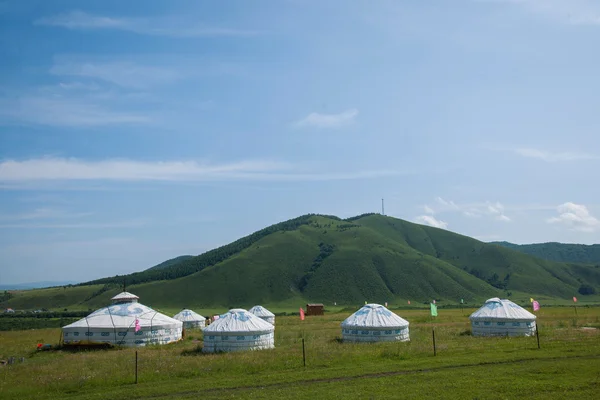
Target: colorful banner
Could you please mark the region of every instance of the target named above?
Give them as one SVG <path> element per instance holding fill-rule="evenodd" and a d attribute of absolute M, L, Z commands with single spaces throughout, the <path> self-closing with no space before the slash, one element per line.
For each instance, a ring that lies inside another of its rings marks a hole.
<path fill-rule="evenodd" d="M 437 306 L 433 303 L 430 304 L 431 314 L 433 316 L 438 316 L 437 310 Z"/>

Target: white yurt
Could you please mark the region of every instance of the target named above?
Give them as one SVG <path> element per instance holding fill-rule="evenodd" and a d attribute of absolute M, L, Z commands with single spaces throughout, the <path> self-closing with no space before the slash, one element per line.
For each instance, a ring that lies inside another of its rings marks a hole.
<path fill-rule="evenodd" d="M 206 322 L 206 318 L 193 311 L 188 309 L 184 309 L 173 317 L 173 318 L 182 322 L 184 327 L 189 329 L 192 328 L 201 328 L 205 327 Z"/>
<path fill-rule="evenodd" d="M 535 334 L 536 326 L 536 316 L 513 302 L 506 299 L 492 298 L 487 300 L 482 307 L 470 315 L 472 331 L 472 336 L 530 336 Z"/>
<path fill-rule="evenodd" d="M 204 341 L 203 352 L 217 352 L 270 349 L 274 347 L 274 326 L 251 313 L 243 309 L 232 309 L 222 315 L 207 327 L 203 329 L 204 335 Z"/>
<path fill-rule="evenodd" d="M 257 305 L 248 310 L 248 311 L 253 314 L 262 319 L 274 325 L 275 321 L 275 315 L 267 309 L 265 308 L 260 305 Z"/>
<path fill-rule="evenodd" d="M 112 298 L 113 304 L 98 310 L 78 321 L 63 327 L 63 344 L 68 345 L 89 345 L 104 344 L 128 346 L 143 346 L 153 344 L 165 344 L 178 341 L 182 338 L 182 322 L 162 314 L 138 302 L 139 297 L 127 292 L 122 292 Z M 138 329 L 136 332 L 136 320 Z"/>
<path fill-rule="evenodd" d="M 410 340 L 409 331 L 409 322 L 400 317 L 383 306 L 378 304 L 367 304 L 346 319 L 341 323 L 342 331 L 342 340 L 348 342 L 370 342 L 393 341 L 406 341 Z"/>

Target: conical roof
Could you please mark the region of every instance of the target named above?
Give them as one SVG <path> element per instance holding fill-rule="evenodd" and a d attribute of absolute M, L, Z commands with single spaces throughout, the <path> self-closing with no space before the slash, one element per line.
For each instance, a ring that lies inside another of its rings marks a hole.
<path fill-rule="evenodd" d="M 131 293 L 123 291 L 110 299 L 114 302 L 112 303 L 122 302 L 126 302 L 128 301 L 133 302 L 138 301 L 139 297 Z"/>
<path fill-rule="evenodd" d="M 378 304 L 367 304 L 343 321 L 341 325 L 344 328 L 350 328 L 354 327 L 363 328 L 391 328 L 389 329 L 407 327 L 409 322 L 400 317 L 383 306 Z"/>
<path fill-rule="evenodd" d="M 169 317 L 154 310 L 138 302 L 120 302 L 100 309 L 92 313 L 86 317 L 62 328 L 75 328 L 79 327 L 88 328 L 127 328 L 135 326 L 135 320 L 138 319 L 141 328 L 155 326 L 178 327 L 182 327 L 182 322 Z M 127 293 L 137 299 L 137 296 Z"/>
<path fill-rule="evenodd" d="M 237 333 L 260 332 L 270 332 L 274 331 L 274 326 L 251 313 L 243 309 L 232 309 L 222 315 L 214 322 L 202 330 L 205 332 L 210 333 Z"/>
<path fill-rule="evenodd" d="M 204 321 L 207 319 L 206 318 L 193 311 L 188 309 L 184 309 L 173 317 L 175 319 L 183 322 L 183 321 L 187 322 L 188 321 Z"/>
<path fill-rule="evenodd" d="M 274 317 L 275 315 L 271 312 L 262 306 L 260 305 L 256 305 L 247 311 L 259 317 Z"/>
<path fill-rule="evenodd" d="M 535 320 L 536 316 L 510 300 L 503 299 L 495 298 L 488 299 L 482 307 L 470 315 L 470 320 L 496 319 L 507 320 Z"/>

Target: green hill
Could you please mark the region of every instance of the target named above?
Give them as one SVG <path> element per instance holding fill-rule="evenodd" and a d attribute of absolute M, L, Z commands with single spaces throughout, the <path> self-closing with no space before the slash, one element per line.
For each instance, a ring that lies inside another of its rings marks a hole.
<path fill-rule="evenodd" d="M 164 269 L 172 266 L 181 262 L 186 261 L 194 257 L 195 256 L 187 255 L 182 255 L 168 260 L 154 266 L 146 270 L 147 271 Z"/>
<path fill-rule="evenodd" d="M 200 255 L 186 258 L 165 268 L 148 270 L 130 275 L 102 279 L 72 287 L 15 293 L 0 305 L 20 308 L 51 307 L 92 308 L 107 304 L 109 298 L 120 291 L 124 278 L 129 290 L 141 297 L 143 302 L 155 306 L 174 308 L 185 306 L 203 307 L 248 307 L 258 303 L 269 305 L 292 305 L 308 301 L 344 304 L 359 304 L 365 301 L 381 303 L 399 301 L 428 302 L 433 299 L 455 303 L 461 298 L 469 302 L 477 302 L 493 296 L 527 295 L 567 299 L 576 294 L 583 283 L 600 288 L 600 268 L 586 265 L 561 263 L 540 259 L 500 246 L 486 243 L 448 231 L 375 214 L 368 214 L 345 220 L 329 216 L 307 215 L 269 227 L 227 245 Z"/>
<path fill-rule="evenodd" d="M 578 263 L 600 265 L 600 244 L 587 245 L 579 244 L 569 244 L 553 242 L 533 244 L 520 245 L 507 242 L 492 242 L 492 243 L 525 253 L 530 255 L 552 261 Z"/>

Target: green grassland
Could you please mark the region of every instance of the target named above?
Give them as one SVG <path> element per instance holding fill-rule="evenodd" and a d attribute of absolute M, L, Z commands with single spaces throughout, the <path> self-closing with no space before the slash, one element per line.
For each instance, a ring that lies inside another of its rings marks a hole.
<path fill-rule="evenodd" d="M 95 293 L 102 289 L 103 285 L 91 285 L 87 286 L 68 286 L 29 290 L 10 292 L 13 296 L 8 300 L 3 302 L 1 307 L 9 307 L 20 310 L 33 310 L 45 308 L 54 310 L 66 308 L 70 310 L 87 310 L 92 308 L 86 303 L 94 297 Z"/>
<path fill-rule="evenodd" d="M 600 391 L 600 330 L 583 327 L 600 328 L 600 307 L 578 307 L 577 316 L 573 307 L 541 308 L 538 314 L 541 350 L 537 348 L 536 338 L 478 338 L 470 336 L 468 316 L 474 309 L 440 310 L 439 316 L 433 320 L 427 311 L 418 309 L 396 311 L 410 322 L 411 341 L 402 343 L 352 344 L 340 343 L 340 323 L 351 311 L 332 313 L 300 321 L 298 317 L 276 317 L 276 348 L 272 350 L 223 354 L 202 354 L 202 331 L 189 330 L 185 339 L 176 344 L 137 349 L 139 358 L 139 384 L 134 384 L 135 349 L 116 349 L 73 352 L 64 350 L 35 352 L 36 343 L 57 343 L 61 330 L 52 329 L 0 332 L 0 358 L 25 356 L 26 362 L 0 367 L 0 397 L 25 399 L 114 398 L 307 398 L 479 398 L 494 399 L 524 397 L 529 398 L 595 398 Z M 432 356 L 432 326 L 436 330 L 437 356 Z M 302 361 L 302 337 L 306 345 L 306 368 Z"/>
<path fill-rule="evenodd" d="M 177 310 L 186 307 L 200 309 L 247 307 L 258 304 L 281 308 L 308 302 L 322 302 L 326 304 L 359 304 L 365 301 L 383 303 L 427 302 L 432 299 L 454 304 L 461 298 L 475 304 L 493 296 L 527 299 L 531 297 L 568 302 L 575 294 L 583 302 L 599 301 L 599 295 L 580 296 L 578 291 L 583 284 L 600 289 L 600 266 L 561 263 L 541 259 L 497 245 L 489 244 L 445 230 L 415 224 L 394 218 L 373 214 L 345 220 L 334 217 L 314 215 L 301 217 L 272 226 L 228 245 L 195 257 L 186 257 L 163 268 L 153 269 L 128 276 L 97 280 L 95 284 L 12 292 L 10 298 L 0 302 L 0 306 L 21 309 L 41 308 L 78 310 L 95 309 L 108 304 L 110 298 L 122 290 L 123 280 L 131 279 L 142 283 L 127 285 L 129 290 L 140 296 L 142 302 L 151 306 Z M 154 280 L 158 276 L 170 279 Z"/>

